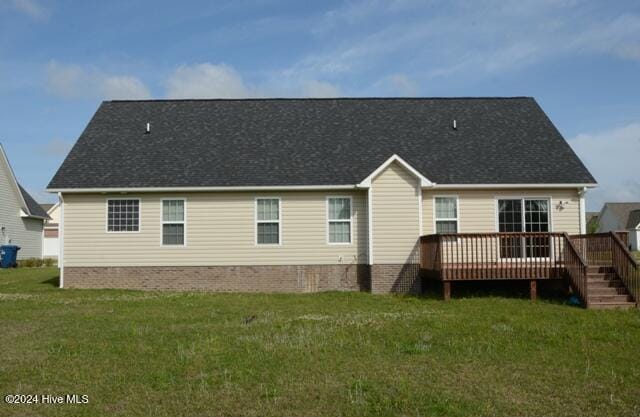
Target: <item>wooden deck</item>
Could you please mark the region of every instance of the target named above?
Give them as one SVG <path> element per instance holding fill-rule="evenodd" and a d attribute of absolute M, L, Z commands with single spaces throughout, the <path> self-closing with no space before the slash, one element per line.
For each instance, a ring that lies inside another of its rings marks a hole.
<path fill-rule="evenodd" d="M 612 233 L 570 236 L 565 233 L 468 233 L 464 234 L 439 234 L 422 236 L 420 240 L 420 265 L 423 276 L 443 281 L 443 294 L 445 299 L 450 298 L 451 282 L 457 281 L 482 280 L 528 280 L 530 284 L 531 298 L 535 299 L 538 280 L 564 279 L 569 282 L 573 290 L 582 299 L 585 306 L 589 306 L 590 300 L 602 302 L 602 291 L 593 290 L 590 298 L 589 283 L 603 277 L 594 277 L 595 271 L 600 267 L 609 268 L 624 285 L 632 301 L 640 299 L 640 267 L 621 240 L 619 235 Z M 616 296 L 618 301 L 621 295 L 617 293 L 610 296 Z"/>

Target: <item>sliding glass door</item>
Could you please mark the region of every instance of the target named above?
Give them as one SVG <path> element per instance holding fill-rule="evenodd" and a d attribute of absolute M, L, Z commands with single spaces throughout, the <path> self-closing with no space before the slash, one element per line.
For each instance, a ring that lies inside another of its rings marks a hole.
<path fill-rule="evenodd" d="M 498 224 L 499 232 L 550 232 L 549 199 L 524 199 L 498 199 Z M 550 242 L 547 236 L 524 237 L 520 236 L 506 236 L 500 238 L 500 257 L 505 258 L 519 258 L 523 257 L 544 258 L 550 256 Z"/>

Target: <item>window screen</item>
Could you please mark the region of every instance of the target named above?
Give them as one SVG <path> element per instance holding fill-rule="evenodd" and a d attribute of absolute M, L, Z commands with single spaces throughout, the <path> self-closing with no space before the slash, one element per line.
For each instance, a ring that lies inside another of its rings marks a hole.
<path fill-rule="evenodd" d="M 328 198 L 328 235 L 329 243 L 351 243 L 351 199 L 347 197 L 337 197 L 335 198 Z"/>
<path fill-rule="evenodd" d="M 172 245 L 185 245 L 185 200 L 162 200 L 162 244 L 167 246 Z"/>
<path fill-rule="evenodd" d="M 276 198 L 264 198 L 256 200 L 257 230 L 257 244 L 280 244 L 280 200 Z"/>

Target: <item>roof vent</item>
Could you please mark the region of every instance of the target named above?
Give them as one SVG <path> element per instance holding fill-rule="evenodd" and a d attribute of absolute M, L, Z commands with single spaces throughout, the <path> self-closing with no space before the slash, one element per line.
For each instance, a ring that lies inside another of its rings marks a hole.
<path fill-rule="evenodd" d="M 145 133 L 148 134 L 150 133 L 151 124 L 149 123 L 146 124 L 146 129 Z"/>
<path fill-rule="evenodd" d="M 452 122 L 452 128 L 455 130 L 457 130 L 457 121 L 455 118 Z"/>

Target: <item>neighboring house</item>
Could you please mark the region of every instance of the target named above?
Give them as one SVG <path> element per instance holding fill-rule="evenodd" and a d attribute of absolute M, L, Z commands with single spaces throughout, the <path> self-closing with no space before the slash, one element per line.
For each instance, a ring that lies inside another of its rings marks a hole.
<path fill-rule="evenodd" d="M 35 258 L 42 258 L 42 245 L 43 223 L 48 217 L 46 213 L 17 181 L 4 149 L 0 143 L 0 245 L 10 244 L 19 246 L 18 259 Z"/>
<path fill-rule="evenodd" d="M 605 203 L 599 215 L 599 225 L 598 232 L 619 231 L 628 231 L 628 243 L 632 250 L 636 251 L 640 250 L 640 202 L 614 203 L 609 202 Z"/>
<path fill-rule="evenodd" d="M 59 235 L 60 211 L 60 203 L 54 204 L 41 204 L 41 207 L 47 212 L 49 219 L 45 221 L 43 237 L 43 256 L 47 258 L 58 258 L 59 254 Z"/>
<path fill-rule="evenodd" d="M 420 236 L 437 233 L 553 232 L 586 233 L 584 192 L 596 182 L 533 98 L 397 99 L 280 99 L 104 101 L 47 188 L 61 197 L 61 286 L 87 288 L 192 289 L 226 291 L 275 291 L 298 292 L 369 289 L 374 293 L 419 291 Z M 532 239 L 510 242 L 530 250 Z"/>

